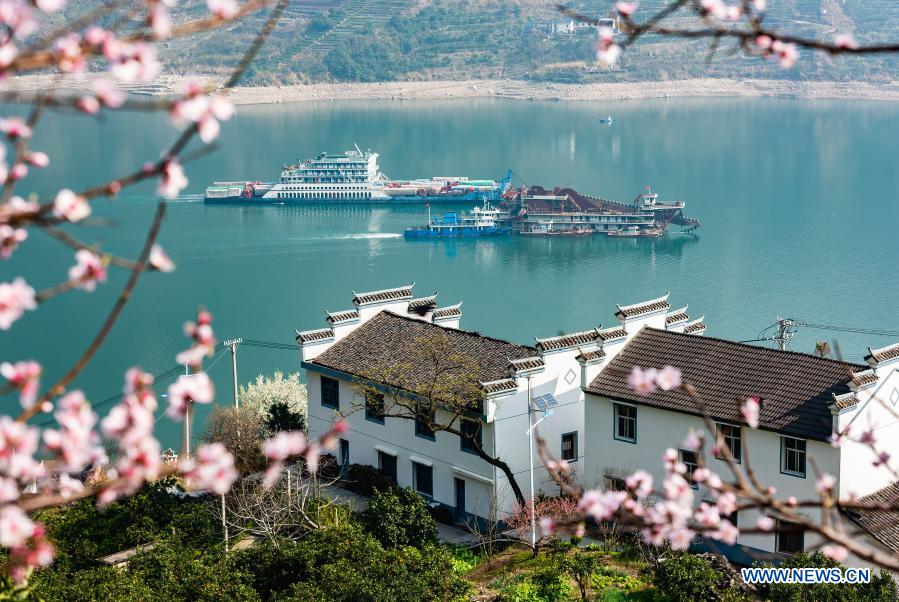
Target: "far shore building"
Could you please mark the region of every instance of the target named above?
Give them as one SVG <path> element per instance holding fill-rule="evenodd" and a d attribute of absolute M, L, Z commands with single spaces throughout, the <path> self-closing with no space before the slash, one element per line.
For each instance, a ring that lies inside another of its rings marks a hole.
<path fill-rule="evenodd" d="M 528 409 L 536 422 L 547 409 L 553 413 L 538 425 L 550 454 L 570 462 L 576 477 L 586 487 L 619 488 L 627 475 L 639 468 L 650 471 L 659 484 L 663 477 L 662 453 L 668 448 L 678 448 L 689 430 L 706 431 L 701 412 L 682 390 L 641 396 L 629 388 L 626 377 L 634 366 L 653 369 L 672 364 L 698 390 L 716 427 L 744 468 L 750 463 L 762 483 L 776 487 L 780 496 L 816 499 L 814 466 L 836 477 L 839 496 L 886 496 L 893 485 L 889 471 L 874 467 L 872 451 L 857 438 L 871 428 L 885 451 L 899 457 L 899 345 L 871 350 L 863 365 L 706 337 L 703 318 L 689 319 L 686 306 L 672 309 L 666 296 L 616 308 L 617 325 L 534 340 L 534 345 L 522 345 L 461 329 L 462 303 L 439 307 L 436 294 L 416 299 L 410 286 L 353 294 L 351 309 L 327 313 L 326 328 L 297 332 L 309 390 L 309 428 L 313 437 L 327 429 L 337 415 L 345 415 L 350 427 L 338 450 L 339 462 L 373 465 L 453 513 L 460 522 L 472 517 L 504 519 L 517 505 L 506 472 L 473 452 L 471 440 L 444 431 L 430 432 L 420 420 L 390 415 L 396 399 L 410 400 L 433 379 L 435 369 L 422 346 L 437 335 L 458 363 L 478 366 L 471 378 L 479 392 L 477 402 L 463 413 L 437 412 L 435 423 L 453 419 L 458 430 L 475 438 L 486 453 L 505 462 L 526 498 L 529 494 Z M 742 535 L 734 549 L 718 549 L 737 561 L 813 549 L 820 542 L 811 534 L 799 532 Z M 899 528 L 883 533 L 885 520 L 870 513 L 850 517 L 877 546 L 899 549 Z M 750 394 L 762 398 L 759 429 L 748 428 L 739 409 Z M 537 494 L 559 495 L 535 450 L 535 490 Z M 726 480 L 728 466 L 707 449 L 703 461 Z M 748 509 L 731 518 L 741 527 L 754 526 L 759 513 Z M 851 437 L 837 449 L 828 442 L 828 436 L 851 426 Z M 678 450 L 681 461 L 693 470 L 699 459 L 688 450 Z M 708 494 L 698 487 L 697 500 Z"/>

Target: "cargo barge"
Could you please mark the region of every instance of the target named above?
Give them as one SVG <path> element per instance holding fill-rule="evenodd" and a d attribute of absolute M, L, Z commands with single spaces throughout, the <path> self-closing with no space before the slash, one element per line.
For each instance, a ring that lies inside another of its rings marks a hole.
<path fill-rule="evenodd" d="M 378 154 L 369 150 L 364 152 L 357 148 L 341 153 L 321 153 L 315 158 L 283 166 L 279 182 L 246 181 L 228 182 L 215 182 L 205 190 L 204 201 L 211 204 L 235 204 L 248 205 L 316 203 L 422 203 L 499 201 L 503 192 L 511 188 L 511 171 L 502 182 L 457 176 L 443 176 L 421 179 L 392 181 L 379 171 Z"/>

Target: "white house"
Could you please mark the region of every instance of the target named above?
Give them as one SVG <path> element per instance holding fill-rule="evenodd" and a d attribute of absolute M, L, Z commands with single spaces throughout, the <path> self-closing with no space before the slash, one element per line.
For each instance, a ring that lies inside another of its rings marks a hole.
<path fill-rule="evenodd" d="M 665 474 L 661 457 L 666 448 L 678 449 L 688 430 L 706 431 L 699 406 L 682 390 L 656 392 L 644 397 L 629 388 L 625 379 L 634 366 L 649 367 L 675 366 L 696 389 L 734 456 L 745 466 L 750 464 L 762 484 L 776 487 L 780 498 L 792 495 L 801 500 L 817 500 L 812 458 L 819 471 L 836 476 L 839 497 L 874 495 L 893 485 L 890 471 L 875 467 L 872 450 L 858 441 L 863 432 L 873 428 L 877 441 L 894 456 L 899 449 L 899 421 L 896 407 L 899 402 L 899 345 L 874 350 L 866 357 L 867 365 L 848 363 L 806 354 L 752 346 L 715 338 L 689 336 L 666 329 L 667 315 L 660 311 L 646 317 L 643 327 L 614 359 L 603 363 L 600 373 L 587 385 L 585 408 L 586 465 L 588 479 L 612 488 L 621 487 L 621 479 L 637 468 L 648 470 L 660 481 Z M 815 547 L 819 538 L 797 531 L 793 533 L 742 535 L 737 542 L 752 550 L 788 553 Z M 755 395 L 762 399 L 759 429 L 748 429 L 739 409 L 746 396 Z M 706 451 L 705 464 L 726 479 L 731 475 L 725 461 Z M 749 509 L 732 518 L 738 526 L 754 527 L 759 513 Z M 827 440 L 833 432 L 843 432 L 851 424 L 850 439 L 836 449 Z M 679 448 L 680 459 L 691 469 L 697 464 L 696 453 Z M 886 538 L 899 550 L 899 528 Z M 880 524 L 869 515 L 856 521 L 862 526 Z M 820 513 L 809 510 L 807 516 L 818 521 Z M 706 493 L 698 489 L 699 500 Z"/>

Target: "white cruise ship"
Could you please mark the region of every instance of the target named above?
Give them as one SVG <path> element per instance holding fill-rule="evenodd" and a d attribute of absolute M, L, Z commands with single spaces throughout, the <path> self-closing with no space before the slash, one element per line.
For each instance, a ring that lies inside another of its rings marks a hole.
<path fill-rule="evenodd" d="M 315 157 L 295 164 L 283 166 L 279 182 L 217 182 L 206 188 L 205 199 L 206 203 L 229 203 L 252 204 L 337 202 L 342 203 L 395 202 L 456 202 L 476 200 L 498 200 L 501 186 L 493 180 L 470 180 L 466 177 L 454 176 L 415 180 L 391 181 L 379 171 L 378 154 L 370 150 L 363 152 L 357 147 L 353 150 L 337 153 L 322 153 Z"/>

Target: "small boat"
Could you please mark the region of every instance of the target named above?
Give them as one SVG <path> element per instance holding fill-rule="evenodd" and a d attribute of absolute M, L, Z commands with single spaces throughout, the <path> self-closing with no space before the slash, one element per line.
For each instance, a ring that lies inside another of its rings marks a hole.
<path fill-rule="evenodd" d="M 614 121 L 612 116 L 610 115 L 606 117 L 608 118 L 600 119 L 599 121 L 601 124 L 612 125 Z"/>
<path fill-rule="evenodd" d="M 611 230 L 606 233 L 610 237 L 637 237 L 641 236 L 640 230 L 638 226 L 629 226 L 624 228 L 616 230 Z"/>
<path fill-rule="evenodd" d="M 503 215 L 502 211 L 494 207 L 485 199 L 483 206 L 474 208 L 470 213 L 450 211 L 445 213 L 442 219 L 430 217 L 430 206 L 428 206 L 428 225 L 410 228 L 404 231 L 404 238 L 439 238 L 472 237 L 507 235 L 511 233 L 511 227 L 496 225 L 497 218 Z"/>
<path fill-rule="evenodd" d="M 593 234 L 593 229 L 578 226 L 566 227 L 560 226 L 555 222 L 551 220 L 542 220 L 532 224 L 526 229 L 521 230 L 518 234 L 528 236 L 589 236 Z"/>

